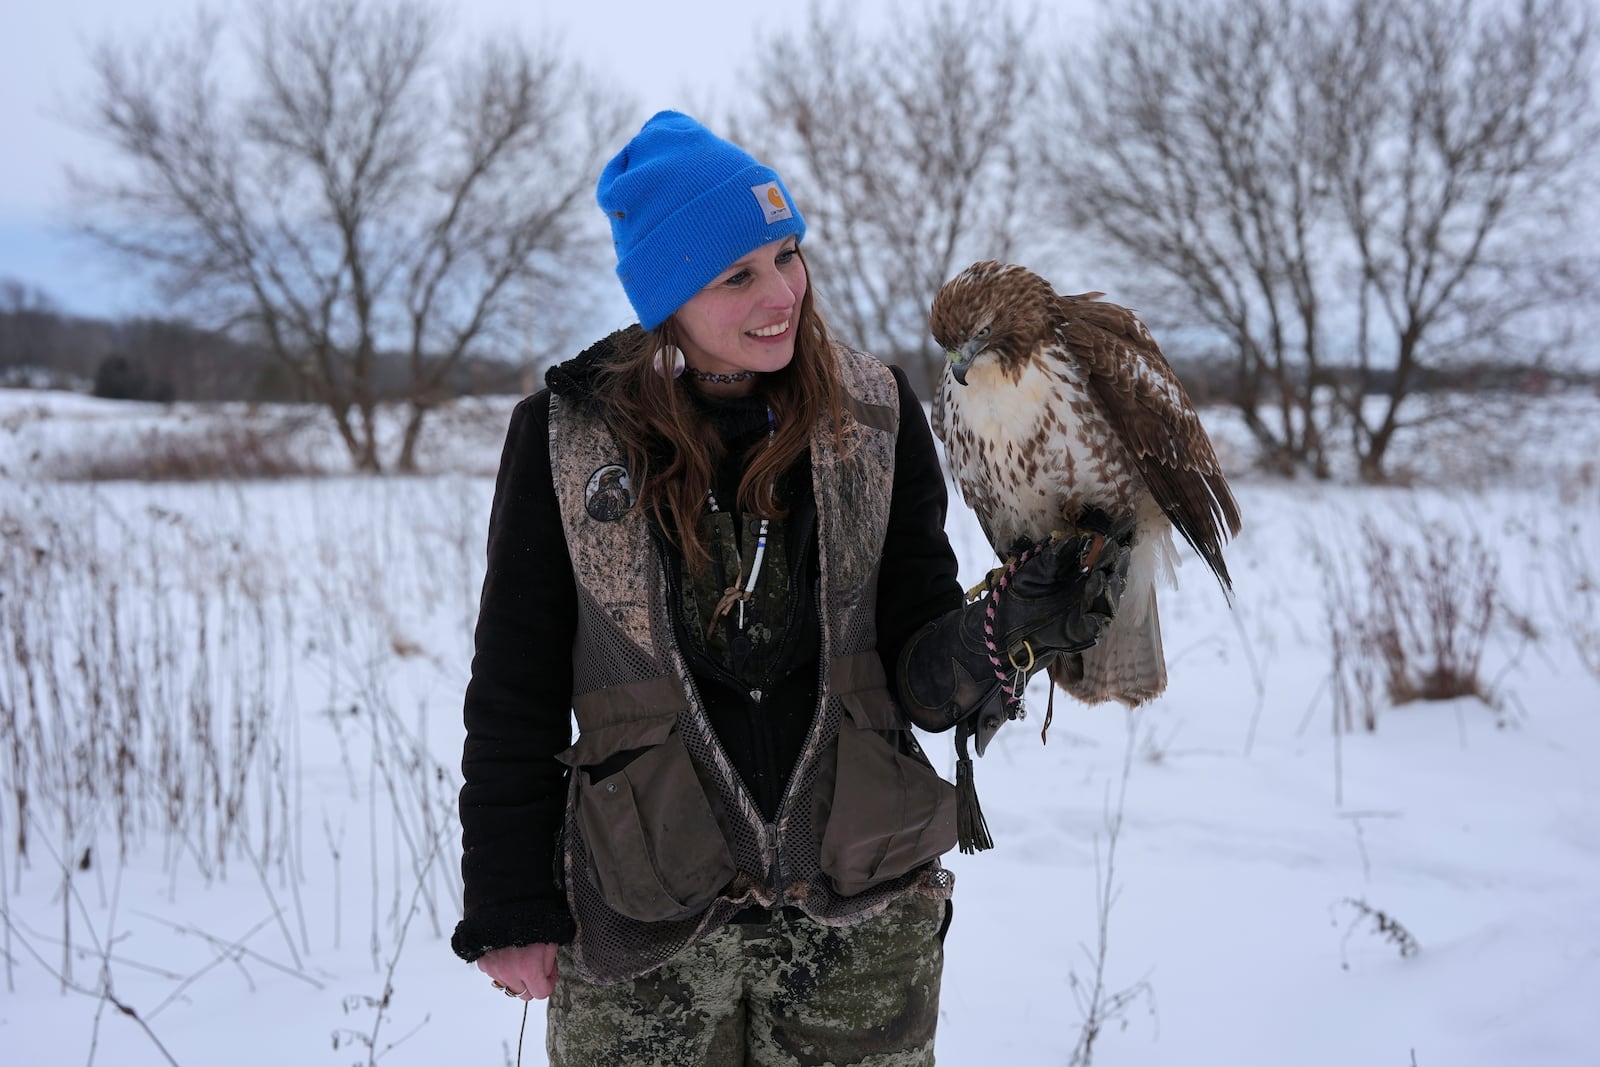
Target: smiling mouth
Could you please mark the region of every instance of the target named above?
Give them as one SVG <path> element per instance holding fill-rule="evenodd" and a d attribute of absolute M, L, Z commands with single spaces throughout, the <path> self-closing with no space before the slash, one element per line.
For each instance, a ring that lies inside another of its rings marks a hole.
<path fill-rule="evenodd" d="M 781 336 L 789 330 L 790 324 L 789 319 L 780 323 L 747 332 L 749 336 L 760 338 L 769 338 Z"/>

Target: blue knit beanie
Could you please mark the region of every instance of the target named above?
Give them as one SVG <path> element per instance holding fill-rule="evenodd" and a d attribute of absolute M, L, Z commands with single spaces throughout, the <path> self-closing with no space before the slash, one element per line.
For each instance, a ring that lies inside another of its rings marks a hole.
<path fill-rule="evenodd" d="M 776 172 L 688 116 L 674 111 L 661 111 L 650 119 L 630 142 L 606 165 L 598 182 L 597 197 L 610 222 L 617 259 L 616 273 L 644 328 L 653 330 L 736 260 L 763 245 L 790 235 L 803 238 L 806 224 Z"/>

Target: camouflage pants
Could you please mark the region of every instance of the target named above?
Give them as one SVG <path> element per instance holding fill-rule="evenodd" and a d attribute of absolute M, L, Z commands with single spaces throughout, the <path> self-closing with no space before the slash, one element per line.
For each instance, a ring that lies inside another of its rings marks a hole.
<path fill-rule="evenodd" d="M 547 1047 L 552 1067 L 691 1067 L 820 1067 L 853 1063 L 870 1067 L 922 1067 L 933 1063 L 947 903 L 909 895 L 878 916 L 850 927 L 832 928 L 801 918 L 778 917 L 762 925 L 731 924 L 707 936 L 658 969 L 632 981 L 602 986 L 571 977 L 571 959 L 562 948 L 559 979 L 548 1008 Z"/>

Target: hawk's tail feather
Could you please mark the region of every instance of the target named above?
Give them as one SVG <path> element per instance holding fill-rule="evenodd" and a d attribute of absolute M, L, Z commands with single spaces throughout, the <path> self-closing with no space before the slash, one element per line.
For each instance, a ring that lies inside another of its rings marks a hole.
<path fill-rule="evenodd" d="M 1165 692 L 1167 680 L 1154 587 L 1150 587 L 1146 611 L 1119 611 L 1098 644 L 1084 653 L 1057 657 L 1048 667 L 1050 679 L 1066 693 L 1086 703 L 1095 704 L 1115 700 L 1133 708 Z"/>

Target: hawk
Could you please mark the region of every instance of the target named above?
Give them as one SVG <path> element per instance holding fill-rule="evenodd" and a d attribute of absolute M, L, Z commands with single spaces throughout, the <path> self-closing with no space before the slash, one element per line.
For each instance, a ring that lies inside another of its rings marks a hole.
<path fill-rule="evenodd" d="M 1158 578 L 1176 586 L 1173 526 L 1209 565 L 1231 603 L 1232 586 L 1221 548 L 1241 528 L 1240 511 L 1189 397 L 1144 324 L 1129 309 L 1098 299 L 1105 294 L 1059 295 L 1048 281 L 1023 267 L 988 261 L 973 264 L 943 286 L 932 303 L 929 329 L 949 358 L 940 385 L 935 424 L 963 499 L 976 513 L 991 547 L 1004 559 L 1021 541 L 1036 542 L 1072 527 L 1085 508 L 1097 507 L 1114 516 L 1134 515 L 1135 527 L 1127 584 L 1117 613 L 1099 643 L 1085 653 L 1060 656 L 1049 665 L 1050 678 L 1064 691 L 1090 704 L 1116 699 L 1132 708 L 1162 693 L 1167 682 L 1156 600 Z"/>

